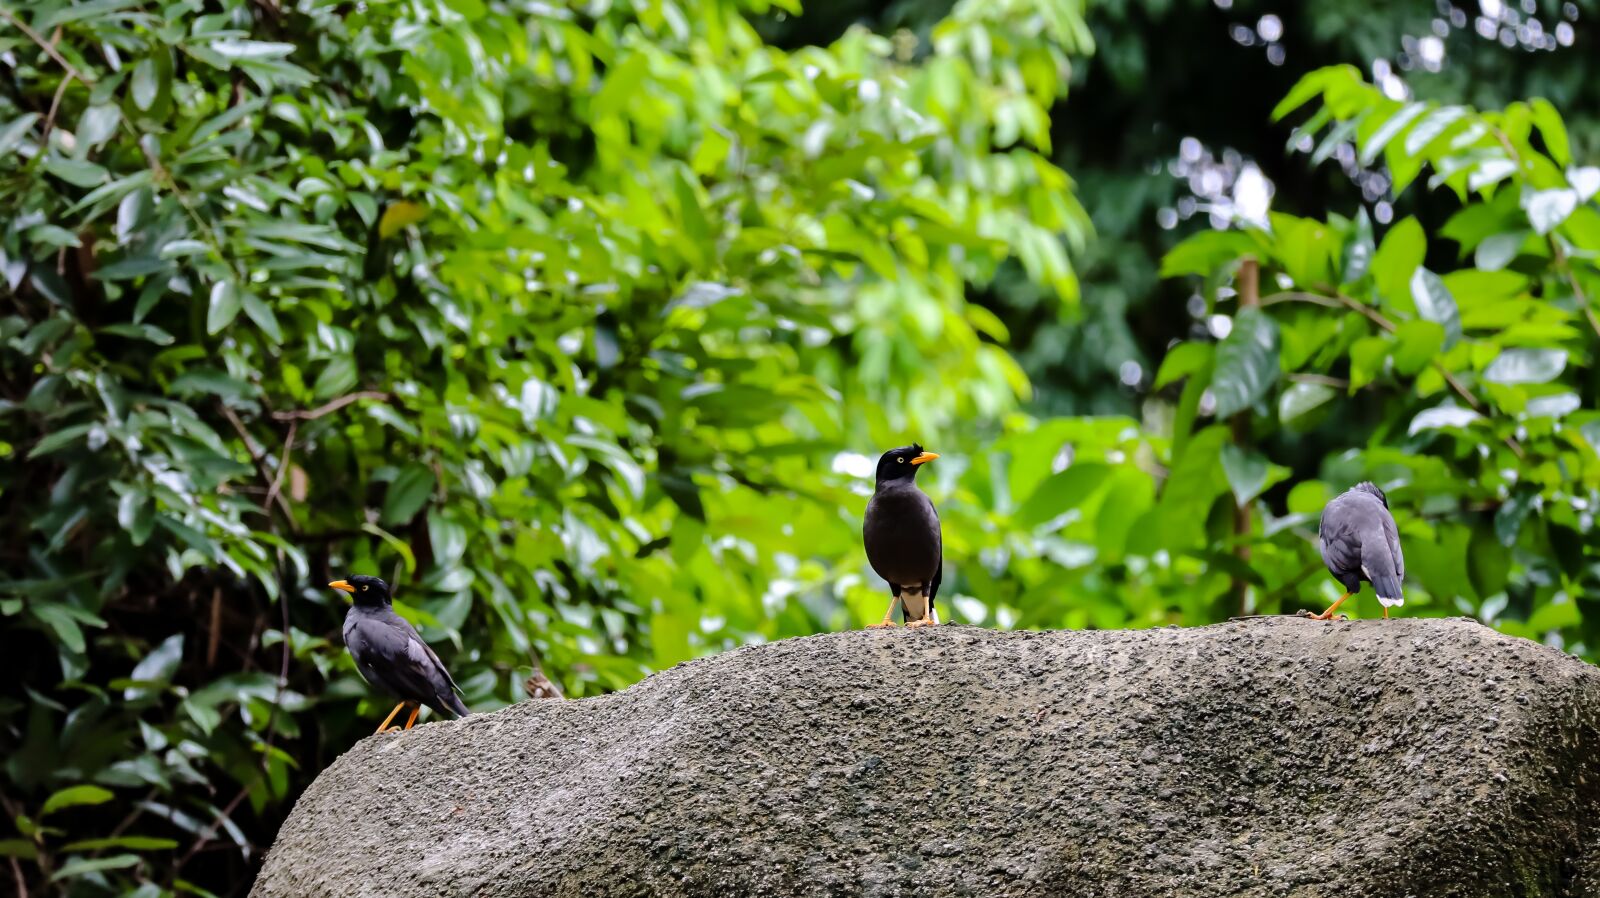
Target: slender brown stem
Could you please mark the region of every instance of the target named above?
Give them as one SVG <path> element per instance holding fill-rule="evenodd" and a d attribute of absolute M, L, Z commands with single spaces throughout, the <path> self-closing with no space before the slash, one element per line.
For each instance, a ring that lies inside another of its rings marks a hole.
<path fill-rule="evenodd" d="M 1292 373 L 1286 376 L 1289 381 L 1294 382 L 1323 385 L 1340 389 L 1349 389 L 1350 381 L 1346 379 L 1325 375 L 1310 373 Z"/>
<path fill-rule="evenodd" d="M 263 503 L 264 506 L 270 506 L 279 495 L 283 480 L 288 469 L 296 435 L 298 424 L 298 420 L 291 420 L 289 428 L 279 460 L 276 473 L 269 488 L 267 496 Z"/>
<path fill-rule="evenodd" d="M 274 477 L 267 469 L 259 446 L 238 417 L 225 403 L 218 403 L 219 408 L 244 444 L 262 482 L 267 484 L 270 492 Z M 292 532 L 297 530 L 292 510 L 280 493 L 275 496 L 277 506 L 283 514 Z M 271 508 L 268 504 L 263 510 Z"/>
<path fill-rule="evenodd" d="M 1254 257 L 1247 257 L 1242 261 L 1236 277 L 1240 309 L 1259 308 L 1261 304 L 1260 289 L 1260 264 Z M 1248 565 L 1251 554 L 1249 540 L 1252 530 L 1251 502 L 1235 500 L 1234 531 L 1236 538 L 1236 556 L 1242 564 Z M 1241 449 L 1247 449 L 1250 441 L 1250 413 L 1248 409 L 1236 414 L 1231 424 L 1234 444 Z M 1251 590 L 1248 581 L 1239 576 L 1234 576 L 1232 585 L 1240 615 L 1251 612 Z"/>
<path fill-rule="evenodd" d="M 1581 285 L 1571 267 L 1569 258 L 1556 235 L 1552 233 L 1546 236 L 1557 268 L 1561 271 L 1574 295 L 1592 329 L 1600 337 L 1600 320 L 1591 306 Z"/>
<path fill-rule="evenodd" d="M 1363 315 L 1386 331 L 1391 333 L 1397 330 L 1397 326 L 1391 321 L 1370 306 L 1344 294 L 1338 294 L 1336 298 L 1339 303 L 1351 310 Z"/>
<path fill-rule="evenodd" d="M 1436 359 L 1433 365 L 1450 387 L 1475 411 L 1483 414 L 1484 406 L 1442 362 Z M 1345 307 L 1364 315 L 1386 331 L 1393 333 L 1397 328 L 1395 324 L 1375 310 L 1353 298 L 1339 294 L 1336 299 Z M 1519 459 L 1525 457 L 1525 452 L 1516 439 L 1508 436 L 1503 440 Z"/>
<path fill-rule="evenodd" d="M 222 596 L 221 587 L 214 587 L 210 611 L 210 628 L 206 656 L 207 670 L 214 669 L 220 643 Z"/>
<path fill-rule="evenodd" d="M 25 35 L 42 49 L 64 69 L 70 76 L 89 86 L 94 85 L 94 80 L 87 77 L 61 55 L 53 44 L 47 41 L 35 30 L 12 14 L 6 7 L 0 5 L 0 15 L 19 29 Z"/>
<path fill-rule="evenodd" d="M 28 898 L 29 894 L 26 887 L 26 883 L 23 870 L 16 856 L 10 856 L 8 860 L 15 881 L 18 898 Z"/>
<path fill-rule="evenodd" d="M 390 393 L 379 391 L 358 391 L 335 399 L 315 409 L 305 410 L 278 411 L 272 413 L 273 419 L 287 421 L 314 420 L 339 410 L 355 402 L 367 399 L 388 403 L 392 398 Z"/>
<path fill-rule="evenodd" d="M 53 96 L 48 112 L 42 124 L 40 140 L 42 144 L 48 137 L 53 126 L 65 91 L 76 76 L 70 74 L 65 75 Z"/>
<path fill-rule="evenodd" d="M 281 576 L 278 598 L 281 614 L 280 668 L 274 695 L 265 729 L 265 749 L 262 753 L 257 772 L 251 782 L 244 784 L 207 827 L 202 830 L 186 852 L 175 864 L 172 871 L 173 878 L 214 837 L 223 820 L 228 819 L 247 795 L 252 787 L 263 780 L 268 772 L 276 736 L 276 719 L 281 707 L 283 693 L 286 687 L 292 650 L 291 637 L 291 623 L 288 604 L 289 593 Z M 278 567 L 280 574 L 285 563 L 284 551 L 280 549 L 277 554 Z"/>
<path fill-rule="evenodd" d="M 1332 308 L 1344 307 L 1344 303 L 1335 298 L 1318 294 L 1301 291 L 1284 291 L 1272 295 L 1261 300 L 1260 305 L 1266 307 L 1288 302 L 1304 302 Z"/>

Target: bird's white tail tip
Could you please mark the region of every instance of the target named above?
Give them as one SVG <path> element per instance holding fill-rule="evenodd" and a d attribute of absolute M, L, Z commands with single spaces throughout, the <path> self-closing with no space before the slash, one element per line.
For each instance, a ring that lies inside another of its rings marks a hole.
<path fill-rule="evenodd" d="M 1381 604 L 1386 607 L 1396 607 L 1403 606 L 1404 602 L 1403 596 L 1395 597 L 1385 597 L 1380 595 L 1378 598 Z"/>

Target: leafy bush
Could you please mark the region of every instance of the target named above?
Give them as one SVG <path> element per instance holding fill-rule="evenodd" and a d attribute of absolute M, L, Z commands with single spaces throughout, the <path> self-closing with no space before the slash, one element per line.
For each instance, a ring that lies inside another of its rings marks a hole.
<path fill-rule="evenodd" d="M 1319 137 L 1310 159 L 1326 160 L 1341 142 L 1353 143 L 1364 166 L 1382 161 L 1398 194 L 1423 189 L 1451 194 L 1461 205 L 1434 235 L 1409 216 L 1377 233 L 1367 214 L 1318 220 L 1276 213 L 1267 228 L 1197 234 L 1166 257 L 1166 274 L 1205 276 L 1214 302 L 1241 295 L 1240 259 L 1259 259 L 1268 289 L 1257 309 L 1238 307 L 1222 341 L 1184 344 L 1166 357 L 1160 380 L 1188 379 L 1176 412 L 1183 465 L 1221 425 L 1194 426 L 1207 387 L 1219 416 L 1250 409 L 1248 439 L 1220 457 L 1241 503 L 1291 472 L 1269 459 L 1294 457 L 1309 445 L 1311 469 L 1286 493 L 1287 516 L 1275 517 L 1265 502 L 1252 532 L 1251 568 L 1268 588 L 1295 580 L 1299 564 L 1316 567 L 1307 531 L 1334 490 L 1366 476 L 1385 486 L 1402 528 L 1409 584 L 1425 614 L 1471 614 L 1510 633 L 1549 640 L 1588 657 L 1600 649 L 1592 607 L 1600 573 L 1591 545 L 1600 484 L 1600 429 L 1592 351 L 1600 326 L 1592 299 L 1600 289 L 1600 169 L 1575 162 L 1560 114 L 1541 99 L 1486 113 L 1456 105 L 1392 100 L 1347 66 L 1308 74 L 1277 109 L 1281 118 L 1312 108 L 1296 131 Z"/>
<path fill-rule="evenodd" d="M 838 450 L 974 437 L 1028 394 L 996 318 L 964 297 L 1009 258 L 1062 303 L 1077 298 L 1067 250 L 1088 228 L 1065 175 L 1048 161 L 1050 110 L 1070 54 L 1089 49 L 1078 7 L 1069 0 L 960 4 L 920 50 L 855 29 L 831 47 L 785 52 L 763 45 L 744 17 L 766 2 L 559 6 L 455 0 L 440 4 L 41 2 L 10 14 L 0 44 L 12 84 L 0 97 L 0 197 L 14 210 L 0 244 L 8 306 L 1 320 L 7 577 L 0 590 L 16 675 L 2 714 L 16 748 L 5 768 L 5 810 L 18 831 L 0 847 L 27 888 L 83 894 L 237 890 L 295 791 L 377 715 L 335 636 L 343 606 L 322 584 L 349 571 L 381 572 L 397 583 L 400 609 L 437 642 L 476 708 L 515 701 L 539 656 L 576 696 L 622 687 L 652 670 L 727 645 L 847 625 L 882 610 L 861 576 L 853 479 L 830 470 Z M 976 503 L 953 501 L 952 519 L 979 519 Z"/>

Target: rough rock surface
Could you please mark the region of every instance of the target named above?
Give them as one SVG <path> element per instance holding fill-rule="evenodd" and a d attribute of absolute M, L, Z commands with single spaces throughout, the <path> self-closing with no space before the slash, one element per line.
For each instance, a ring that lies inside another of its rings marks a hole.
<path fill-rule="evenodd" d="M 1600 670 L 1553 650 L 1458 619 L 1327 622 L 1267 617 L 1200 628 L 1141 631 L 1005 633 L 963 627 L 838 633 L 749 647 L 671 668 L 622 693 L 580 701 L 530 701 L 498 712 L 363 740 L 315 780 L 283 828 L 251 893 L 258 898 L 501 896 L 973 895 L 978 896 L 1306 896 L 1396 898 L 1600 895 Z"/>

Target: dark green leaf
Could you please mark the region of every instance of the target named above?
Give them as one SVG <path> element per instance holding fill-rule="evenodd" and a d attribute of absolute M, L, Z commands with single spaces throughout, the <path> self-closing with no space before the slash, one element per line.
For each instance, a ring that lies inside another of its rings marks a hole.
<path fill-rule="evenodd" d="M 211 288 L 206 323 L 207 334 L 215 335 L 230 325 L 242 307 L 242 296 L 232 280 L 224 279 L 214 283 Z"/>
<path fill-rule="evenodd" d="M 1221 419 L 1248 409 L 1266 397 L 1279 378 L 1279 336 L 1276 324 L 1258 308 L 1244 308 L 1235 316 L 1232 329 L 1217 346 L 1215 371 L 1211 387 L 1216 403 L 1216 415 Z"/>
<path fill-rule="evenodd" d="M 1530 384 L 1545 383 L 1559 376 L 1566 367 L 1569 356 L 1565 350 L 1553 349 L 1514 348 L 1501 351 L 1485 369 L 1483 376 L 1486 381 L 1501 384 Z"/>
<path fill-rule="evenodd" d="M 1443 345 L 1446 350 L 1451 348 L 1461 339 L 1462 333 L 1461 319 L 1454 299 L 1438 275 L 1420 266 L 1413 273 L 1411 283 L 1412 298 L 1419 318 L 1443 326 L 1445 336 Z"/>
<path fill-rule="evenodd" d="M 115 795 L 111 791 L 95 785 L 77 785 L 60 790 L 50 795 L 45 801 L 40 811 L 41 818 L 68 807 L 101 804 L 111 800 Z"/>
<path fill-rule="evenodd" d="M 402 469 L 387 489 L 381 520 L 386 526 L 396 526 L 406 523 L 420 511 L 434 491 L 436 480 L 432 470 L 425 465 L 413 463 Z"/>

